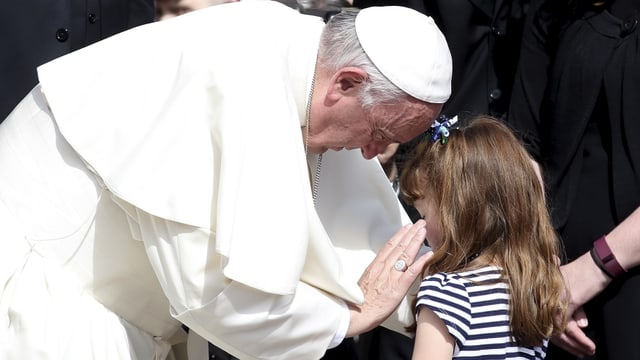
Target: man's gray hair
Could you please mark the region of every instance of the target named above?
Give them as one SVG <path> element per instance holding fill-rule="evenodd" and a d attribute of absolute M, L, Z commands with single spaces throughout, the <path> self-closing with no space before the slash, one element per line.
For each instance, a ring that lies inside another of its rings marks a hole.
<path fill-rule="evenodd" d="M 331 71 L 336 71 L 342 67 L 353 66 L 363 69 L 368 74 L 369 78 L 360 96 L 361 105 L 366 109 L 370 109 L 373 105 L 381 103 L 394 104 L 406 99 L 410 96 L 404 92 L 388 80 L 373 64 L 359 43 L 355 27 L 355 19 L 359 11 L 358 9 L 345 9 L 331 18 L 325 27 L 320 41 L 319 60 L 320 65 Z"/>

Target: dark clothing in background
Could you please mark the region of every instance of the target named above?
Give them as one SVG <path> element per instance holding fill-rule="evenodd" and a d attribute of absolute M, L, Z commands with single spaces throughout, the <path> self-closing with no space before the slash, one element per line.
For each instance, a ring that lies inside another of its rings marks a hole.
<path fill-rule="evenodd" d="M 458 115 L 463 119 L 475 114 L 487 114 L 500 118 L 506 113 L 509 103 L 511 88 L 519 53 L 521 34 L 530 0 L 354 0 L 354 6 L 361 8 L 380 5 L 397 5 L 409 7 L 433 17 L 447 39 L 453 60 L 452 96 L 444 106 L 442 113 L 449 118 Z"/>
<path fill-rule="evenodd" d="M 0 64 L 0 122 L 5 119 L 17 104 L 37 83 L 36 67 L 46 62 L 122 31 L 154 20 L 154 0 L 21 0 L 5 2 L 0 13 L 0 30 L 4 34 Z M 114 54 L 114 56 L 127 56 L 127 54 Z"/>
<path fill-rule="evenodd" d="M 520 67 L 515 79 L 508 121 L 523 137 L 530 151 L 542 166 L 554 222 L 562 238 L 568 262 L 589 251 L 594 240 L 610 231 L 640 205 L 640 107 L 640 32 L 637 25 L 640 1 L 609 2 L 604 5 L 569 8 L 566 3 L 549 0 L 532 9 L 530 23 L 524 33 Z M 596 359 L 623 360 L 640 358 L 640 312 L 635 310 L 640 302 L 640 277 L 637 269 L 615 281 L 597 297 L 585 306 L 590 324 L 586 332 L 596 342 Z M 547 358 L 551 360 L 576 358 L 551 345 Z"/>

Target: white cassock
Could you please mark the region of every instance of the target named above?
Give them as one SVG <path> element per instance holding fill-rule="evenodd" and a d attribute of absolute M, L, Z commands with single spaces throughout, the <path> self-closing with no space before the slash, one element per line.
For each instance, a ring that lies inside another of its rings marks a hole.
<path fill-rule="evenodd" d="M 358 151 L 327 152 L 322 161 L 317 204 L 313 202 L 308 166 L 301 134 L 323 20 L 305 15 L 276 2 L 240 2 L 212 7 L 169 20 L 135 28 L 39 67 L 40 83 L 0 127 L 0 359 L 161 359 L 168 355 L 171 344 L 182 340 L 180 323 L 241 359 L 315 359 L 341 341 L 349 321 L 344 300 L 359 303 L 364 298 L 356 282 L 376 252 L 408 220 L 377 161 L 365 161 Z M 413 319 L 406 301 L 386 325 L 399 331 Z"/>

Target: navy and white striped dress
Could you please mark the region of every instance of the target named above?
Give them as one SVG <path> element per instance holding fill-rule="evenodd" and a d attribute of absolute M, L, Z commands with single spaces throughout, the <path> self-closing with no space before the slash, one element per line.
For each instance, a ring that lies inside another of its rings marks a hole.
<path fill-rule="evenodd" d="M 481 282 L 500 278 L 500 268 L 493 266 L 488 266 L 478 269 L 456 273 L 439 273 L 423 278 L 418 295 L 417 307 L 426 306 L 442 319 L 455 340 L 454 359 L 543 359 L 546 354 L 548 339 L 544 342 L 543 346 L 529 347 L 520 347 L 510 339 L 509 316 L 509 296 L 507 284 L 500 282 L 488 284 L 477 284 Z"/>

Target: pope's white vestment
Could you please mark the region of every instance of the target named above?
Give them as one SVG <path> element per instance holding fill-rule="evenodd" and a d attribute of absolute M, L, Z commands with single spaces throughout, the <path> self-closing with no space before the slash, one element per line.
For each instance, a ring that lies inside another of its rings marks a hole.
<path fill-rule="evenodd" d="M 127 31 L 39 67 L 40 83 L 0 126 L 0 359 L 163 359 L 173 344 L 183 340 L 181 324 L 241 359 L 315 359 L 342 340 L 349 322 L 345 301 L 363 302 L 357 280 L 378 249 L 404 224 L 409 222 L 377 162 L 364 160 L 358 151 L 327 152 L 322 159 L 316 205 L 309 174 L 315 172 L 316 157 L 305 155 L 302 133 L 323 22 L 275 2 L 262 1 L 220 5 Z M 411 321 L 410 307 L 404 302 L 386 326 L 398 330 Z"/>

